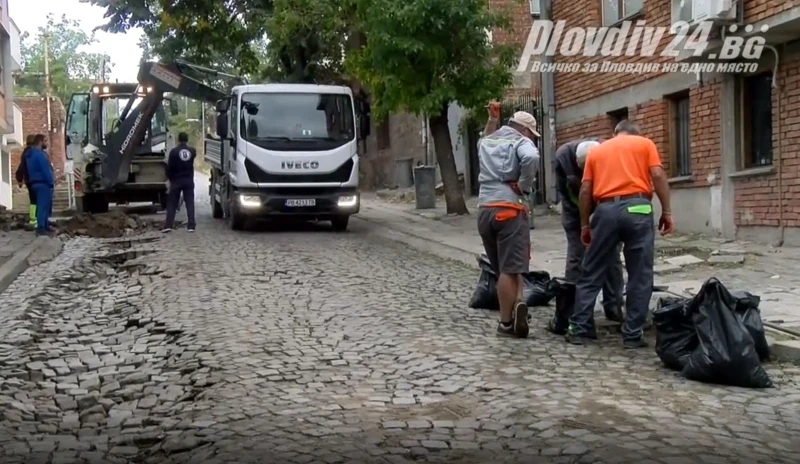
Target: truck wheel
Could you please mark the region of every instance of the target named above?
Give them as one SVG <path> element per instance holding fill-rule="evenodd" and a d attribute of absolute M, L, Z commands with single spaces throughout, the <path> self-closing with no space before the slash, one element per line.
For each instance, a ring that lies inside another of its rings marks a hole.
<path fill-rule="evenodd" d="M 349 220 L 349 216 L 337 216 L 331 219 L 333 230 L 338 232 L 342 232 L 346 231 L 348 226 Z"/>
<path fill-rule="evenodd" d="M 231 230 L 237 231 L 241 231 L 245 229 L 245 223 L 246 219 L 244 215 L 239 211 L 237 207 L 231 204 L 229 207 L 228 223 Z"/>
<path fill-rule="evenodd" d="M 215 189 L 212 184 L 209 189 L 210 200 L 212 209 L 212 217 L 215 219 L 219 219 L 223 218 L 224 214 L 223 208 L 221 203 L 216 200 L 216 194 Z"/>
<path fill-rule="evenodd" d="M 96 196 L 93 201 L 94 205 L 93 209 L 99 214 L 106 213 L 109 211 L 109 201 L 105 197 L 101 196 Z"/>

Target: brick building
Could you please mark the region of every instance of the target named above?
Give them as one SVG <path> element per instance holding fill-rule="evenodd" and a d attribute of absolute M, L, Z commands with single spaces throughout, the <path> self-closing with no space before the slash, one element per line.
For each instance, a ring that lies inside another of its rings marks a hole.
<path fill-rule="evenodd" d="M 64 175 L 64 167 L 66 160 L 63 131 L 63 124 L 65 120 L 65 109 L 59 98 L 50 97 L 50 115 L 51 127 L 48 131 L 48 107 L 46 99 L 40 96 L 29 96 L 21 97 L 17 96 L 14 101 L 21 111 L 22 129 L 21 139 L 24 141 L 27 135 L 41 133 L 49 136 L 48 153 L 55 170 L 57 180 Z M 28 198 L 26 190 L 21 191 L 14 184 L 14 209 L 21 210 L 27 207 Z M 12 173 L 17 171 L 23 147 L 19 145 L 10 151 Z"/>
<path fill-rule="evenodd" d="M 510 22 L 507 27 L 492 29 L 490 38 L 493 44 L 515 46 L 521 53 L 536 15 L 538 15 L 538 0 L 488 0 L 489 8 L 495 11 L 504 13 Z M 515 70 L 513 74 L 514 80 L 512 87 L 506 91 L 506 97 L 511 98 L 536 92 L 540 84 L 538 76 L 526 72 L 520 73 Z"/>
<path fill-rule="evenodd" d="M 644 134 L 656 141 L 671 179 L 673 211 L 679 230 L 770 241 L 785 237 L 787 243 L 800 241 L 800 79 L 800 0 L 709 0 L 707 19 L 714 19 L 711 43 L 702 56 L 687 58 L 683 51 L 676 61 L 683 63 L 710 61 L 709 54 L 718 55 L 722 40 L 721 29 L 732 24 L 756 26 L 749 34 L 742 26 L 726 37 L 762 35 L 780 56 L 778 62 L 772 50 L 765 48 L 755 73 L 646 73 L 642 74 L 559 72 L 554 77 L 556 136 L 558 144 L 584 136 L 609 136 L 617 121 L 626 117 L 637 122 Z M 675 0 L 552 0 L 552 19 L 567 21 L 567 26 L 618 26 L 621 19 L 644 19 L 648 26 L 667 26 L 679 20 L 696 21 L 700 13 L 691 11 L 698 3 Z M 605 61 L 628 62 L 675 62 L 676 58 L 658 56 L 675 35 L 666 34 L 651 57 L 627 56 L 617 58 L 573 56 L 555 56 L 554 62 L 584 63 Z M 768 33 L 760 33 L 763 25 L 769 26 Z"/>

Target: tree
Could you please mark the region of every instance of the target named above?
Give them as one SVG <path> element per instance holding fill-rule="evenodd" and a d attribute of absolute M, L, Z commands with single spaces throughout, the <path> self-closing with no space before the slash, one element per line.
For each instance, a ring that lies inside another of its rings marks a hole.
<path fill-rule="evenodd" d="M 489 41 L 487 31 L 507 24 L 505 16 L 489 11 L 487 0 L 408 0 L 401 2 L 390 0 L 358 0 L 357 16 L 359 28 L 367 38 L 365 45 L 347 56 L 347 67 L 371 90 L 373 112 L 379 117 L 398 110 L 405 110 L 428 118 L 443 183 L 448 214 L 469 214 L 458 179 L 448 124 L 448 107 L 455 102 L 466 108 L 477 108 L 498 97 L 511 82 L 511 67 L 514 61 L 514 48 L 493 46 Z"/>
<path fill-rule="evenodd" d="M 22 70 L 18 83 L 17 93 L 24 94 L 45 95 L 45 40 L 48 44 L 50 83 L 52 92 L 66 104 L 73 93 L 86 91 L 92 83 L 111 72 L 112 64 L 104 54 L 87 52 L 84 48 L 98 43 L 93 34 L 88 34 L 82 30 L 80 22 L 68 19 L 64 16 L 57 20 L 49 14 L 47 25 L 39 29 L 35 36 L 25 33 L 21 36 L 21 48 Z"/>

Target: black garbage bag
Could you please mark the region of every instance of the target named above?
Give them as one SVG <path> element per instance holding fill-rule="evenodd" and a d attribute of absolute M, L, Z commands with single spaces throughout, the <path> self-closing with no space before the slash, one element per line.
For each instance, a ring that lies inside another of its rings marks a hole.
<path fill-rule="evenodd" d="M 528 307 L 543 306 L 547 306 L 555 298 L 556 294 L 553 280 L 547 272 L 543 271 L 532 271 L 525 275 L 523 281 L 523 299 Z"/>
<path fill-rule="evenodd" d="M 565 335 L 569 326 L 569 320 L 572 314 L 575 302 L 576 290 L 576 284 L 565 279 L 555 278 L 552 281 L 553 290 L 555 294 L 555 313 L 547 329 L 556 335 Z"/>
<path fill-rule="evenodd" d="M 693 324 L 691 316 L 686 309 L 690 300 L 686 298 L 669 297 L 659 298 L 656 308 L 653 313 L 653 320 L 656 330 L 656 343 L 655 350 L 657 355 L 668 368 L 679 371 L 685 367 L 688 358 L 697 347 L 699 342 L 698 336 Z"/>
<path fill-rule="evenodd" d="M 712 278 L 705 283 L 698 294 L 688 304 L 687 309 L 692 318 L 698 338 L 698 345 L 689 357 L 682 371 L 682 375 L 691 380 L 751 388 L 769 388 L 774 386 L 771 380 L 760 364 L 753 339 L 744 324 L 735 313 L 736 300 L 724 286 L 716 279 Z"/>
<path fill-rule="evenodd" d="M 484 254 L 477 259 L 481 270 L 477 285 L 469 302 L 469 307 L 475 309 L 499 310 L 499 304 L 496 286 L 497 276 L 488 258 Z"/>
<path fill-rule="evenodd" d="M 735 308 L 735 312 L 746 328 L 754 340 L 755 348 L 761 361 L 765 361 L 769 359 L 770 355 L 769 347 L 759 307 L 760 301 L 760 297 L 746 292 L 733 292 L 732 295 L 736 301 Z"/>
<path fill-rule="evenodd" d="M 497 274 L 487 256 L 483 255 L 477 258 L 481 271 L 477 284 L 469 303 L 469 307 L 475 309 L 499 310 L 499 305 L 496 286 Z M 545 306 L 555 297 L 555 290 L 549 273 L 542 271 L 532 271 L 523 276 L 523 298 L 528 307 Z"/>

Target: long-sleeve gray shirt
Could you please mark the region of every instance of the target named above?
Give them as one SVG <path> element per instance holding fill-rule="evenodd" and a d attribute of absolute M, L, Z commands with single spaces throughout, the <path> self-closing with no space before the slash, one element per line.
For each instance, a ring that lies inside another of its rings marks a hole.
<path fill-rule="evenodd" d="M 527 204 L 526 199 L 515 192 L 509 182 L 516 182 L 520 190 L 525 194 L 530 194 L 538 167 L 540 157 L 537 149 L 531 140 L 509 126 L 504 126 L 491 134 L 483 137 L 478 144 L 478 150 L 480 170 L 478 181 L 480 185 L 479 198 L 479 206 L 495 203 L 504 203 Z"/>

